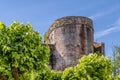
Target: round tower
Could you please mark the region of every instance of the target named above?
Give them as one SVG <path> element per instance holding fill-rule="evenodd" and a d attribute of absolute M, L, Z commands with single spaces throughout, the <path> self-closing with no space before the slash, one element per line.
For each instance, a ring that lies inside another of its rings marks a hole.
<path fill-rule="evenodd" d="M 93 52 L 93 34 L 94 32 L 93 27 L 92 20 L 86 17 L 78 16 L 67 16 L 69 17 L 65 17 L 58 19 L 54 22 L 46 33 L 46 37 L 45 44 L 53 44 L 55 47 L 55 49 L 51 51 L 51 64 L 50 64 L 52 68 L 52 69 L 59 70 L 63 70 L 67 67 L 73 66 L 77 64 L 78 63 L 78 59 L 82 56 L 84 55 L 88 55 L 89 53 Z"/>

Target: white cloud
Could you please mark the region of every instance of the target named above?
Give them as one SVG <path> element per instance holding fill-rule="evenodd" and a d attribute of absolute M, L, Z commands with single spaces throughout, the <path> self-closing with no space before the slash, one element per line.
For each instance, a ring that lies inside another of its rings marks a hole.
<path fill-rule="evenodd" d="M 117 5 L 105 11 L 101 12 L 98 13 L 89 17 L 90 18 L 93 20 L 97 20 L 95 19 L 102 17 L 115 11 L 119 9 L 120 7 Z"/>
<path fill-rule="evenodd" d="M 120 17 L 113 25 L 113 26 L 105 30 L 101 31 L 95 33 L 95 39 L 97 39 L 110 34 L 114 32 L 116 32 L 120 31 Z"/>
<path fill-rule="evenodd" d="M 90 19 L 94 20 L 98 18 L 99 17 L 101 17 L 109 13 L 110 12 L 100 12 L 102 13 L 98 13 L 94 15 L 89 17 Z"/>

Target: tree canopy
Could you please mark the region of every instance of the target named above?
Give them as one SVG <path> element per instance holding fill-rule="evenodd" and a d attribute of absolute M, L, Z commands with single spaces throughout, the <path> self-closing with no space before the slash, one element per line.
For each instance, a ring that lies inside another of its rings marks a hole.
<path fill-rule="evenodd" d="M 16 21 L 15 21 L 9 26 L 7 28 L 3 22 L 0 23 L 0 75 L 8 77 L 11 80 L 16 79 L 14 80 L 18 80 L 18 77 L 21 80 L 33 80 L 34 77 L 37 76 L 45 71 L 48 65 L 49 61 L 49 47 L 42 44 L 42 38 L 37 31 L 34 31 L 31 24 L 26 24 L 28 25 L 21 24 Z"/>
<path fill-rule="evenodd" d="M 112 60 L 113 68 L 113 72 L 114 76 L 118 75 L 120 72 L 120 46 L 114 46 L 113 51 Z"/>

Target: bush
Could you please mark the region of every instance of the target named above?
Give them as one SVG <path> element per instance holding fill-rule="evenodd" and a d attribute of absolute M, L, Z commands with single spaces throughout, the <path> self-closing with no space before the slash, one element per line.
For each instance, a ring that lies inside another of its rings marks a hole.
<path fill-rule="evenodd" d="M 112 65 L 109 59 L 109 58 L 102 56 L 99 55 L 95 53 L 93 54 L 91 54 L 87 56 L 83 56 L 79 61 L 79 64 L 76 66 L 72 68 L 69 68 L 65 69 L 64 73 L 63 71 L 62 79 L 65 80 L 112 80 Z"/>

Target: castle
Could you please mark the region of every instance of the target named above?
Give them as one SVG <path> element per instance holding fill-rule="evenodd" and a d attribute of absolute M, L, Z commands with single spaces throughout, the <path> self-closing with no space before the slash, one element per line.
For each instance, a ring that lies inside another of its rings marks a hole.
<path fill-rule="evenodd" d="M 78 59 L 82 57 L 83 55 L 87 55 L 93 52 L 99 51 L 103 56 L 104 54 L 104 43 L 100 43 L 94 42 L 94 33 L 93 24 L 92 20 L 86 17 L 80 16 L 68 16 L 56 20 L 51 26 L 45 34 L 46 34 L 45 44 L 48 44 L 50 47 L 51 52 L 50 61 L 50 65 L 51 69 L 56 70 L 63 70 L 67 67 L 75 66 L 78 62 Z"/>

